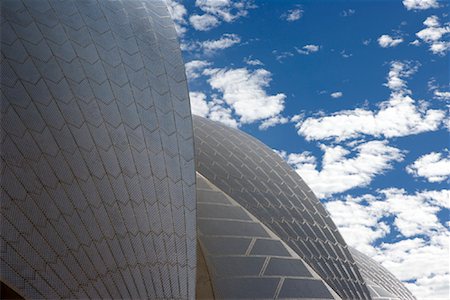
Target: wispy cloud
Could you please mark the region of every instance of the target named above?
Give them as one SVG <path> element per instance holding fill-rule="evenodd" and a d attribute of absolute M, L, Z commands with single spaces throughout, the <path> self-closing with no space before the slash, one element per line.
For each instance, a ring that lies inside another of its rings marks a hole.
<path fill-rule="evenodd" d="M 240 43 L 241 39 L 239 35 L 229 33 L 225 33 L 219 38 L 215 40 L 195 41 L 190 41 L 189 43 L 185 43 L 182 49 L 186 51 L 197 52 L 202 52 L 207 55 L 211 55 L 220 50 L 224 50 Z"/>
<path fill-rule="evenodd" d="M 276 60 L 280 62 L 283 62 L 283 60 L 289 57 L 295 56 L 294 55 L 292 52 L 288 51 L 283 51 L 273 50 L 272 52 L 275 56 Z"/>
<path fill-rule="evenodd" d="M 210 53 L 215 51 L 224 49 L 229 48 L 236 44 L 240 43 L 241 41 L 240 37 L 236 34 L 223 34 L 219 39 L 215 40 L 208 40 L 200 43 L 203 50 L 207 53 Z"/>
<path fill-rule="evenodd" d="M 343 10 L 340 14 L 340 16 L 345 17 L 349 17 L 355 14 L 356 12 L 356 10 L 354 9 L 345 9 L 347 10 Z"/>
<path fill-rule="evenodd" d="M 264 64 L 264 63 L 257 59 L 255 59 L 250 56 L 251 57 L 248 57 L 244 58 L 244 62 L 249 65 L 256 66 L 263 66 Z"/>
<path fill-rule="evenodd" d="M 292 9 L 281 15 L 281 19 L 291 22 L 299 20 L 302 16 L 304 11 L 299 8 L 295 8 L 297 9 Z"/>

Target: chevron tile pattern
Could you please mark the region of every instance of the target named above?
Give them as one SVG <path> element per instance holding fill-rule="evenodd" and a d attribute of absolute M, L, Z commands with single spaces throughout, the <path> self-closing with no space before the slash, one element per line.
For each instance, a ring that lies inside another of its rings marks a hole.
<path fill-rule="evenodd" d="M 240 204 L 258 219 L 286 243 L 307 263 L 344 299 L 370 299 L 370 294 L 358 270 L 345 242 L 323 206 L 295 171 L 290 168 L 285 161 L 269 148 L 254 138 L 240 131 L 201 117 L 193 116 L 196 156 L 196 170 L 213 184 Z"/>
<path fill-rule="evenodd" d="M 416 299 L 408 289 L 391 273 L 380 264 L 364 254 L 353 248 L 349 248 L 350 251 L 361 273 L 367 284 L 373 300 L 396 300 L 400 299 L 405 300 L 412 300 Z"/>
<path fill-rule="evenodd" d="M 192 122 L 184 67 L 175 30 L 164 0 L 133 0 L 113 1 L 1 0 L 1 219 L 0 278 L 27 298 L 159 298 L 186 299 L 195 297 L 196 239 L 196 200 Z"/>

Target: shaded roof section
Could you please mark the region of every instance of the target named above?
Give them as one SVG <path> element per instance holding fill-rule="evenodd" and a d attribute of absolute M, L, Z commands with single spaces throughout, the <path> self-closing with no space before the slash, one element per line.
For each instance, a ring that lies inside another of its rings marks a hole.
<path fill-rule="evenodd" d="M 271 149 L 254 138 L 242 132 L 219 123 L 193 115 L 196 156 L 196 170 L 224 192 L 245 208 L 285 242 L 323 278 L 342 298 L 359 299 L 370 299 L 370 294 L 358 270 L 345 242 L 323 206 L 297 173 L 293 171 L 289 165 Z"/>
<path fill-rule="evenodd" d="M 261 299 L 283 299 L 287 298 L 302 299 L 341 299 L 333 290 L 291 249 L 272 232 L 240 205 L 199 174 L 197 180 L 197 186 L 198 238 L 206 260 L 214 291 L 215 299 L 238 299 L 242 298 Z"/>
<path fill-rule="evenodd" d="M 175 29 L 164 0 L 140 1 L 80 1 L 12 0 L 1 2 L 1 138 L 1 203 L 0 278 L 23 297 L 33 299 L 87 298 L 120 299 L 194 298 L 196 257 L 195 182 L 192 124 L 185 73 Z"/>
<path fill-rule="evenodd" d="M 373 299 L 376 300 L 394 300 L 398 299 L 403 300 L 412 300 L 416 299 L 411 292 L 407 289 L 403 283 L 398 280 L 395 276 L 380 264 L 361 252 L 353 248 L 349 248 L 350 251 L 359 269 L 361 274 L 365 280 Z"/>

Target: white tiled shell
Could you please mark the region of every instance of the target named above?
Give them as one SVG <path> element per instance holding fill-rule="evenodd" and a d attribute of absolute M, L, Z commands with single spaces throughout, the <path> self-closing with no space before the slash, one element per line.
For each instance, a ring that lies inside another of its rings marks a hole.
<path fill-rule="evenodd" d="M 195 298 L 196 241 L 195 224 L 195 181 L 192 122 L 184 67 L 175 30 L 164 0 L 83 1 L 1 0 L 1 252 L 0 279 L 27 298 Z"/>

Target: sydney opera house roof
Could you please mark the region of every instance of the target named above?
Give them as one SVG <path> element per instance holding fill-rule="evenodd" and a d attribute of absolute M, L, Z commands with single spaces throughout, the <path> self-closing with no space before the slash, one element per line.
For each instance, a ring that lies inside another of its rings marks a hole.
<path fill-rule="evenodd" d="M 35 299 L 79 298 L 176 299 L 214 298 L 219 299 L 287 299 L 415 299 L 401 282 L 379 264 L 357 251 L 349 248 L 324 207 L 301 178 L 270 148 L 243 132 L 213 121 L 191 115 L 186 77 L 177 35 L 164 0 L 80 1 L 6 0 L 1 2 L 1 210 L 0 277 L 2 298 L 15 297 Z"/>

